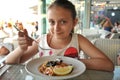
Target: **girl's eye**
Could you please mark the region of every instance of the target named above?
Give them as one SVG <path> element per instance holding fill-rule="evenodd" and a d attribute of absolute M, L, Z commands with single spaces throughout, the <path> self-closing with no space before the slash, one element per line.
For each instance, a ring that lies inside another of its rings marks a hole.
<path fill-rule="evenodd" d="M 63 20 L 59 22 L 61 23 L 59 24 L 65 24 L 67 22 Z"/>
<path fill-rule="evenodd" d="M 62 24 L 66 24 L 66 21 L 65 20 L 61 20 L 60 22 L 59 20 L 59 24 L 64 25 Z M 55 21 L 51 20 L 49 22 L 50 25 L 55 25 Z"/>
<path fill-rule="evenodd" d="M 50 26 L 51 25 L 54 25 L 56 23 L 53 21 L 49 21 Z"/>

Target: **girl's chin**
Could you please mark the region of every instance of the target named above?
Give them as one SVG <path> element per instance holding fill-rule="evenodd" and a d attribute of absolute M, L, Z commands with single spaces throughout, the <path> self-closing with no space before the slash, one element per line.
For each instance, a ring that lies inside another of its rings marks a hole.
<path fill-rule="evenodd" d="M 56 35 L 53 37 L 58 38 L 63 38 L 63 36 L 61 35 Z"/>

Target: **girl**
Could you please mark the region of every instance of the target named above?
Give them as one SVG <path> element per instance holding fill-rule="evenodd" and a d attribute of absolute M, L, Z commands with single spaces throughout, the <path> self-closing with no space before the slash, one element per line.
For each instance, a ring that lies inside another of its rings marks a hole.
<path fill-rule="evenodd" d="M 38 50 L 38 41 L 40 46 L 43 48 L 48 49 L 46 54 L 44 51 L 43 53 L 41 49 L 39 53 L 41 55 L 39 56 L 50 55 L 60 55 L 67 56 L 71 57 L 76 58 L 81 61 L 85 64 L 87 69 L 101 70 L 108 71 L 112 71 L 114 70 L 114 66 L 111 60 L 102 52 L 98 49 L 88 40 L 84 37 L 82 35 L 73 33 L 74 28 L 78 21 L 78 20 L 76 17 L 76 12 L 75 7 L 70 1 L 66 0 L 55 0 L 49 7 L 47 13 L 47 17 L 50 27 L 49 33 L 47 34 L 42 35 L 39 39 L 37 39 L 37 42 L 33 40 L 29 38 L 26 30 L 23 31 L 25 32 L 19 32 L 19 36 L 18 40 L 19 44 L 18 48 L 15 49 L 12 53 L 7 56 L 6 63 L 22 63 L 29 59 L 36 54 L 37 54 Z M 79 54 L 81 50 L 85 52 L 90 58 L 91 59 L 81 59 L 79 58 Z M 42 46 L 43 42 L 45 44 Z"/>

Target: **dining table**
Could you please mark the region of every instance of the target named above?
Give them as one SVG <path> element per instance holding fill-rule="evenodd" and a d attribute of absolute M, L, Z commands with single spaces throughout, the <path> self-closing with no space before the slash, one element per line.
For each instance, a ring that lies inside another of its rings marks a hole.
<path fill-rule="evenodd" d="M 4 64 L 6 65 L 1 68 L 0 69 L 0 80 L 52 80 L 50 79 L 46 79 L 45 77 L 33 75 L 29 74 L 25 68 L 25 64 Z M 120 80 L 120 66 L 115 66 L 115 68 L 113 72 L 102 71 L 94 70 L 86 70 L 80 75 L 79 76 L 68 79 L 63 79 L 66 80 Z"/>

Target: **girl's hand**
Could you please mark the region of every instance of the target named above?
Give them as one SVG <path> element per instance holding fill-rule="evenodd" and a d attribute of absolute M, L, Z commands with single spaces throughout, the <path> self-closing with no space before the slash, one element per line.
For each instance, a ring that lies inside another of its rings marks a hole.
<path fill-rule="evenodd" d="M 33 39 L 28 36 L 28 33 L 26 29 L 24 29 L 23 32 L 19 32 L 18 35 L 19 35 L 18 39 L 18 43 L 21 49 L 23 50 L 27 50 L 28 46 L 32 46 Z"/>

